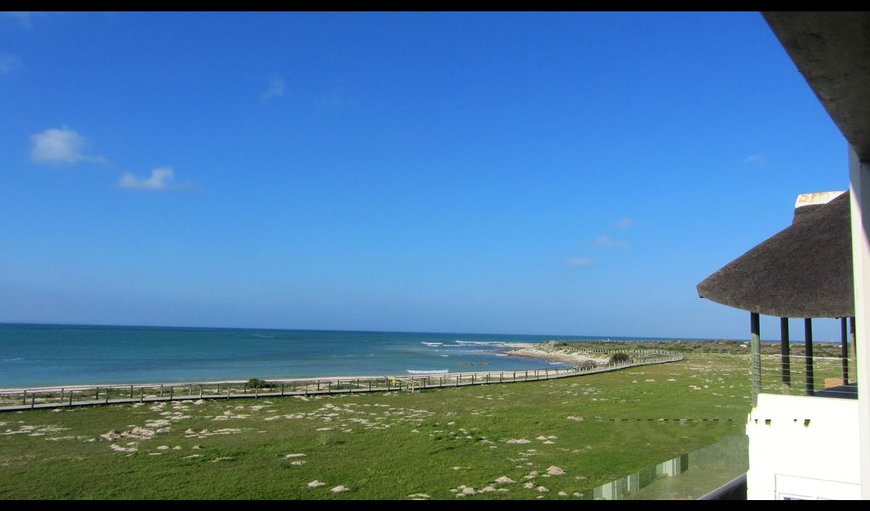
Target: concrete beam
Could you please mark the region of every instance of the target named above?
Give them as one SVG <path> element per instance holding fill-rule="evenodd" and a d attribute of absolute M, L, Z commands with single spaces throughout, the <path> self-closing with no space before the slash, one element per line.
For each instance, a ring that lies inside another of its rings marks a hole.
<path fill-rule="evenodd" d="M 765 12 L 763 16 L 826 110 L 861 160 L 870 162 L 870 12 Z"/>

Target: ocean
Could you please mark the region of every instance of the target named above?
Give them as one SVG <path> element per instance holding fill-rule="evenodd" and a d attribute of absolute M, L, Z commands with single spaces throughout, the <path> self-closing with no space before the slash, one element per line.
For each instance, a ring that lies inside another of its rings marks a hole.
<path fill-rule="evenodd" d="M 0 324 L 0 388 L 101 384 L 169 383 L 332 376 L 423 374 L 471 371 L 507 371 L 561 367 L 566 364 L 503 355 L 497 351 L 503 344 L 546 341 L 556 336 L 385 332 L 318 331 L 263 329 Z M 593 339 L 574 335 L 571 339 Z"/>

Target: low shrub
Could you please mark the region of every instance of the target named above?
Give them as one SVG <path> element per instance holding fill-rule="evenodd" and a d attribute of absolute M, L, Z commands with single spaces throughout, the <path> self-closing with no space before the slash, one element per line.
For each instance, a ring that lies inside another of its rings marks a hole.
<path fill-rule="evenodd" d="M 627 353 L 619 352 L 611 355 L 609 362 L 612 364 L 622 364 L 626 363 L 631 362 L 631 358 Z"/>
<path fill-rule="evenodd" d="M 249 388 L 258 389 L 267 388 L 271 388 L 275 385 L 262 379 L 254 378 L 250 378 L 245 385 Z"/>

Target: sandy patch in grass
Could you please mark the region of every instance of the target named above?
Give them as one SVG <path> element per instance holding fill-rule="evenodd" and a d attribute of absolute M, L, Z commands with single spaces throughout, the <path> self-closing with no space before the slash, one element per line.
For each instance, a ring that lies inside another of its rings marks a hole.
<path fill-rule="evenodd" d="M 139 440 L 150 440 L 159 432 L 163 432 L 168 431 L 168 428 L 160 430 L 156 430 L 144 428 L 137 426 L 131 426 L 131 429 L 119 433 L 114 430 L 112 430 L 99 436 L 99 438 L 109 441 L 116 440 L 122 438 L 131 438 Z"/>
<path fill-rule="evenodd" d="M 21 424 L 18 430 L 6 429 L 6 431 L 0 434 L 3 436 L 9 436 L 19 434 L 25 434 L 34 437 L 43 436 L 47 433 L 55 433 L 65 431 L 69 429 L 64 427 L 53 425 L 40 425 L 34 426 Z"/>
<path fill-rule="evenodd" d="M 246 428 L 242 429 L 238 428 L 224 428 L 211 431 L 206 428 L 198 431 L 189 428 L 189 429 L 185 431 L 185 437 L 190 438 L 205 438 L 210 436 L 236 434 L 251 430 L 251 428 Z"/>

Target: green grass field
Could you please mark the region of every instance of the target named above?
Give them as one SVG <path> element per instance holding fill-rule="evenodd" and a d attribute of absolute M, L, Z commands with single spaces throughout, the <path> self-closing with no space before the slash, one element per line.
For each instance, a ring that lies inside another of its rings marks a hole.
<path fill-rule="evenodd" d="M 414 392 L 132 404 L 0 413 L 0 499 L 401 499 L 416 498 L 479 499 L 588 498 L 590 488 L 708 445 L 725 436 L 742 434 L 749 407 L 748 356 L 729 354 L 689 353 L 683 362 L 641 367 L 611 373 L 529 383 L 503 384 Z M 501 477 L 515 482 L 497 483 Z"/>

